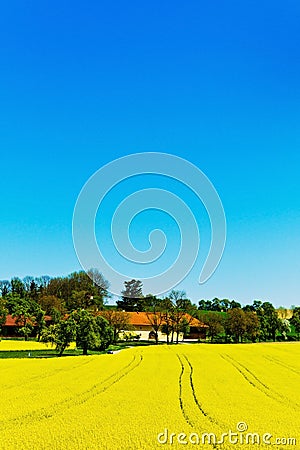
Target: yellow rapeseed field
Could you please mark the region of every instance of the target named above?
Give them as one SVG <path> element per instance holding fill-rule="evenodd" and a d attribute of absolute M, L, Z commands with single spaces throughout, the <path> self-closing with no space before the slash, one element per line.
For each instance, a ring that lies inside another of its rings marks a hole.
<path fill-rule="evenodd" d="M 135 347 L 113 354 L 45 359 L 0 359 L 1 394 L 2 398 L 0 413 L 0 449 L 36 450 L 95 449 L 137 450 L 163 448 L 240 449 L 300 449 L 300 392 L 299 388 L 300 366 L 300 344 L 296 343 L 225 345 L 187 344 L 168 346 Z"/>
<path fill-rule="evenodd" d="M 46 350 L 50 348 L 56 348 L 51 346 L 51 344 L 47 344 L 40 342 L 29 340 L 28 341 L 22 340 L 12 340 L 8 339 L 10 340 L 0 340 L 0 351 L 9 351 L 26 350 L 30 351 L 31 350 Z M 75 348 L 75 343 L 71 343 L 71 345 L 67 348 L 71 349 Z"/>

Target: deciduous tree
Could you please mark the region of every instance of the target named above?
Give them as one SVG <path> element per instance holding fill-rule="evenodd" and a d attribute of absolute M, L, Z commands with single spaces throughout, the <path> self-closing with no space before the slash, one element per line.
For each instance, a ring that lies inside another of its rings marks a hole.
<path fill-rule="evenodd" d="M 208 326 L 207 331 L 207 335 L 210 339 L 213 343 L 217 336 L 224 332 L 224 319 L 221 313 L 220 312 L 212 311 L 209 311 L 201 313 L 198 316 L 199 320 Z"/>
<path fill-rule="evenodd" d="M 5 299 L 1 298 L 0 299 L 0 334 L 2 331 L 2 326 L 5 324 L 7 315 L 8 313 L 8 309 L 7 311 Z"/>
<path fill-rule="evenodd" d="M 101 312 L 101 316 L 102 316 L 107 320 L 113 331 L 113 342 L 116 343 L 118 339 L 120 331 L 125 331 L 130 329 L 130 318 L 129 313 L 118 310 L 105 310 Z"/>
<path fill-rule="evenodd" d="M 300 307 L 294 307 L 293 311 L 293 315 L 290 321 L 290 323 L 294 326 L 295 330 L 295 331 L 297 335 L 298 340 L 299 340 L 300 334 Z"/>
<path fill-rule="evenodd" d="M 47 328 L 43 330 L 41 337 L 42 342 L 50 343 L 56 346 L 56 350 L 58 351 L 58 356 L 62 356 L 63 353 L 70 345 L 76 338 L 76 323 L 73 317 L 71 316 L 66 318 L 62 319 L 56 324 L 51 325 Z"/>

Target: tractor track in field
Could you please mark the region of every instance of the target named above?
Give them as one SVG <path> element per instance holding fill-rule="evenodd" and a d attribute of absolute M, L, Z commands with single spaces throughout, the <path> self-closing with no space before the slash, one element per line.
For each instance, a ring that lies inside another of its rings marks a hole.
<path fill-rule="evenodd" d="M 187 356 L 184 353 L 183 356 L 186 361 L 188 370 L 189 384 L 189 388 L 196 406 L 203 416 L 213 424 L 220 425 L 217 421 L 206 412 L 203 408 L 197 397 L 193 380 L 194 369 L 192 365 Z M 179 402 L 181 411 L 186 421 L 189 425 L 193 427 L 194 425 L 187 412 L 184 406 L 183 391 L 182 387 L 183 387 L 182 379 L 186 368 L 183 361 L 181 357 L 176 352 L 176 355 L 180 363 L 181 367 L 181 372 L 179 378 Z"/>
<path fill-rule="evenodd" d="M 243 377 L 252 387 L 258 390 L 268 397 L 277 402 L 286 406 L 287 402 L 290 403 L 293 408 L 299 410 L 300 405 L 292 401 L 288 398 L 284 396 L 280 393 L 271 388 L 265 384 L 251 371 L 244 365 L 230 356 L 231 355 L 225 354 L 227 355 L 220 355 L 222 359 L 223 359 L 233 366 Z"/>
<path fill-rule="evenodd" d="M 300 371 L 290 366 L 289 365 L 282 362 L 273 357 L 268 356 L 264 356 L 265 359 L 273 363 L 283 367 L 288 370 L 300 376 Z"/>
<path fill-rule="evenodd" d="M 129 363 L 121 369 L 115 372 L 105 379 L 95 384 L 90 388 L 83 392 L 53 404 L 46 408 L 37 409 L 27 414 L 12 418 L 2 422 L 1 425 L 6 426 L 10 423 L 21 422 L 29 420 L 32 421 L 38 421 L 51 418 L 60 412 L 85 403 L 89 400 L 101 394 L 117 383 L 134 370 L 139 367 L 143 360 L 142 354 L 140 354 L 138 358 L 135 354 Z"/>
<path fill-rule="evenodd" d="M 194 401 L 197 407 L 200 411 L 211 423 L 219 425 L 219 423 L 211 416 L 204 410 L 199 401 L 197 397 L 194 385 L 193 378 L 194 369 L 191 363 L 186 355 L 183 355 L 187 362 L 189 366 L 190 370 L 189 378 L 190 386 L 192 393 Z"/>
<path fill-rule="evenodd" d="M 227 354 L 226 356 L 233 362 L 239 366 L 244 370 L 251 376 L 262 386 L 266 389 L 269 390 L 271 390 L 270 387 L 265 384 L 251 371 L 244 365 L 238 361 Z"/>
<path fill-rule="evenodd" d="M 185 368 L 183 363 L 179 355 L 177 353 L 176 355 L 177 357 L 181 366 L 181 371 L 179 377 L 179 403 L 182 414 L 186 422 L 192 427 L 194 426 L 187 414 L 185 410 L 184 405 L 182 393 L 182 378 L 184 374 Z"/>

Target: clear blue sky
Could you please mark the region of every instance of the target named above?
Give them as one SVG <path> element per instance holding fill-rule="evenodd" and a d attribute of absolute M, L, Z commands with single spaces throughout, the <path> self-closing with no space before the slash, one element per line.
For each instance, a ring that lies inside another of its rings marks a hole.
<path fill-rule="evenodd" d="M 0 147 L 1 151 L 0 280 L 16 276 L 48 274 L 52 276 L 69 273 L 80 268 L 72 243 L 72 213 L 78 193 L 87 179 L 104 164 L 118 157 L 137 152 L 168 152 L 185 158 L 195 164 L 211 179 L 218 191 L 225 209 L 228 228 L 227 244 L 221 264 L 214 275 L 205 285 L 199 286 L 197 267 L 181 285 L 195 302 L 201 298 L 224 297 L 247 303 L 255 299 L 270 300 L 277 306 L 299 304 L 300 204 L 299 169 L 300 165 L 300 4 L 296 1 L 192 1 L 140 2 L 12 1 L 1 4 L 0 19 L 1 60 L 0 80 Z"/>

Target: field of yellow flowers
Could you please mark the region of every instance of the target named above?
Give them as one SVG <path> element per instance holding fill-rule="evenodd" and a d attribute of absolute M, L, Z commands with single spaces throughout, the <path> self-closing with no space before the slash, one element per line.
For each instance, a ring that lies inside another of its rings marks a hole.
<path fill-rule="evenodd" d="M 130 348 L 114 354 L 44 359 L 0 359 L 1 406 L 0 411 L 0 450 L 84 449 L 149 450 L 160 448 L 251 449 L 269 448 L 278 449 L 300 449 L 300 389 L 300 344 L 296 343 L 225 345 L 185 344 L 170 346 L 166 345 Z"/>

